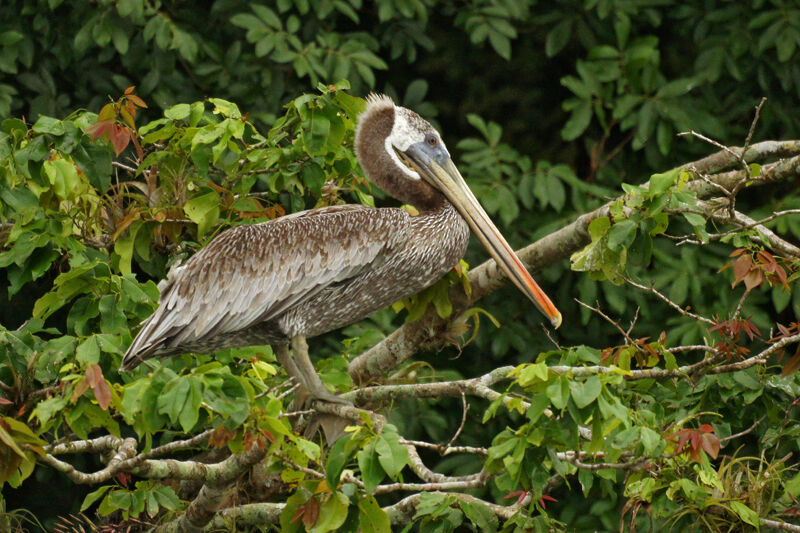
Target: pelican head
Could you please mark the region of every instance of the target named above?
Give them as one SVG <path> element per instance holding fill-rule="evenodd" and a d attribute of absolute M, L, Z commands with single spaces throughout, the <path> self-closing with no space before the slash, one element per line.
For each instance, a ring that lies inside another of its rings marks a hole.
<path fill-rule="evenodd" d="M 508 277 L 548 318 L 555 327 L 560 326 L 562 320 L 560 312 L 532 278 L 470 190 L 454 163 L 439 133 L 426 121 L 412 111 L 396 105 L 388 96 L 370 95 L 367 99 L 367 108 L 361 116 L 356 133 L 355 144 L 358 159 L 370 180 L 397 199 L 414 205 L 424 211 L 441 203 L 442 195 L 459 211 L 475 234 Z"/>

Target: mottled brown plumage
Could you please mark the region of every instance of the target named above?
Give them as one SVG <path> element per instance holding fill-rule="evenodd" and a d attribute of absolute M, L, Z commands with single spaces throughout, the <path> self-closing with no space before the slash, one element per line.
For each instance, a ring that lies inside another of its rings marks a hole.
<path fill-rule="evenodd" d="M 510 277 L 557 325 L 561 316 L 534 282 L 478 204 L 455 167 L 438 133 L 417 114 L 395 105 L 388 97 L 370 96 L 354 137 L 357 157 L 369 179 L 394 197 L 417 207 L 421 214 L 412 217 L 402 209 L 348 205 L 309 210 L 260 224 L 238 226 L 223 232 L 184 265 L 172 270 L 162 286 L 159 308 L 144 324 L 123 358 L 123 369 L 131 369 L 147 358 L 190 352 L 208 352 L 231 347 L 272 344 L 281 363 L 312 397 L 333 401 L 338 399 L 325 391 L 308 358 L 304 338 L 341 328 L 432 284 L 455 265 L 466 250 L 470 226 Z M 294 359 L 288 355 L 289 342 L 294 346 Z"/>
<path fill-rule="evenodd" d="M 314 336 L 345 326 L 428 286 L 452 268 L 464 254 L 470 229 L 449 203 L 441 202 L 439 208 L 423 216 L 412 217 L 403 209 L 347 205 L 311 210 L 259 224 L 238 226 L 223 233 L 170 276 L 162 290 L 160 306 L 147 322 L 128 351 L 141 359 L 190 352 L 208 353 L 229 347 L 280 343 L 288 343 L 294 335 Z"/>

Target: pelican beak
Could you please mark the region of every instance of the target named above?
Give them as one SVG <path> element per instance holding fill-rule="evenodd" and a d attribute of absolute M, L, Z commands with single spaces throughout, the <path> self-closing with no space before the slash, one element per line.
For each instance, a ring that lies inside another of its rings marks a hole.
<path fill-rule="evenodd" d="M 497 263 L 510 279 L 538 308 L 547 317 L 556 329 L 561 325 L 562 319 L 561 315 L 549 298 L 530 275 L 517 256 L 476 199 L 450 157 L 446 154 L 432 157 L 422 148 L 413 145 L 405 152 L 397 152 L 401 159 L 431 185 L 444 194 L 466 220 L 473 231 Z"/>

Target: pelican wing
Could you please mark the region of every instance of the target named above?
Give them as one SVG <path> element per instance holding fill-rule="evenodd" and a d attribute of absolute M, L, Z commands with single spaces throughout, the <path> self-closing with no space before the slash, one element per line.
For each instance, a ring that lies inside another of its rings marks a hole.
<path fill-rule="evenodd" d="M 350 278 L 380 263 L 388 250 L 405 239 L 409 216 L 401 209 L 377 209 L 364 206 L 346 205 L 310 210 L 259 224 L 237 226 L 221 234 L 183 265 L 173 270 L 162 287 L 159 307 L 145 323 L 123 359 L 123 368 L 131 368 L 147 357 L 186 344 L 246 329 L 256 324 L 272 319 L 330 285 Z"/>

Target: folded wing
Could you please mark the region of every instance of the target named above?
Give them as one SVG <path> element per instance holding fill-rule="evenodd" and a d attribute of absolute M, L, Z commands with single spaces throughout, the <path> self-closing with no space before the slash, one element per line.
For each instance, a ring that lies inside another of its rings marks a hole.
<path fill-rule="evenodd" d="M 222 233 L 184 265 L 172 270 L 161 291 L 160 305 L 153 315 L 147 319 L 123 359 L 122 369 L 133 368 L 145 359 L 163 352 L 173 352 L 177 347 L 249 328 L 259 323 L 273 319 L 328 286 L 351 278 L 381 263 L 392 247 L 404 241 L 409 216 L 400 209 L 376 209 L 363 206 L 347 205 L 310 210 L 260 224 L 239 226 Z"/>

